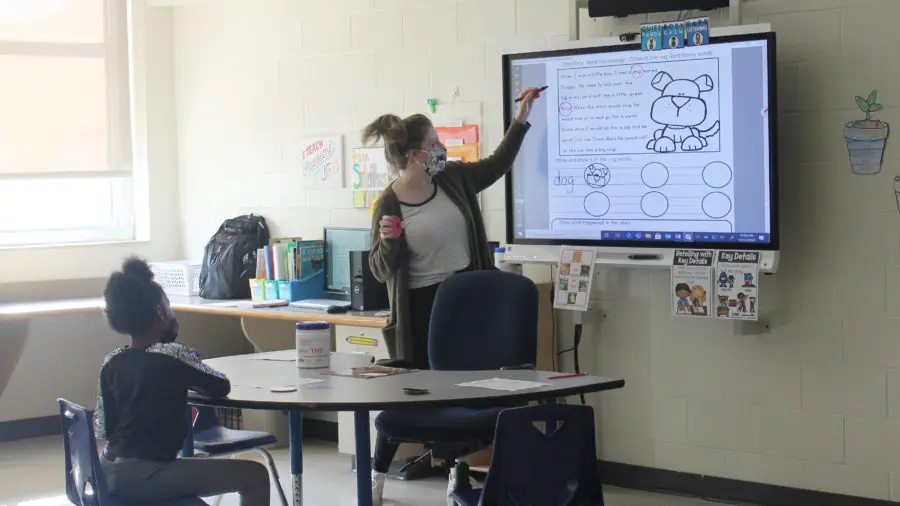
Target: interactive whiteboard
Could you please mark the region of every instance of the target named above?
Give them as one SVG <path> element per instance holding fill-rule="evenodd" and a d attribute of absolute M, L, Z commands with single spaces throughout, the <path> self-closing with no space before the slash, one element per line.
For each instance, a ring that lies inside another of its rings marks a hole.
<path fill-rule="evenodd" d="M 777 249 L 774 110 L 774 33 L 713 38 L 711 45 L 659 51 L 641 51 L 638 45 L 616 46 L 504 55 L 504 81 L 507 123 L 515 112 L 513 100 L 524 87 L 549 85 L 532 112 L 531 128 L 507 180 L 507 242 L 522 244 L 597 244 L 610 246 L 683 247 L 695 242 L 707 247 Z"/>

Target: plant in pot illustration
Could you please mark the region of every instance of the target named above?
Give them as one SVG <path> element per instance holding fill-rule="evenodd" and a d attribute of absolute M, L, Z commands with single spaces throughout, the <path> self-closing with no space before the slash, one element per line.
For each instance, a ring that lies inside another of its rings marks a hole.
<path fill-rule="evenodd" d="M 873 90 L 866 99 L 860 96 L 855 97 L 856 104 L 865 115 L 865 119 L 852 121 L 845 125 L 844 132 L 849 153 L 852 171 L 857 174 L 864 175 L 873 175 L 881 172 L 886 144 L 890 131 L 888 123 L 878 120 L 872 119 L 872 114 L 883 109 L 883 105 L 877 103 L 877 90 Z"/>

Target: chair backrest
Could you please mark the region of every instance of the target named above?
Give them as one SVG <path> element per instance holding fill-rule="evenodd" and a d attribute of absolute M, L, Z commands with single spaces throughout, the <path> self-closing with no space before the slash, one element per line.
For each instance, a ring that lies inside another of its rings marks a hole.
<path fill-rule="evenodd" d="M 93 415 L 92 411 L 63 399 L 59 399 L 65 455 L 67 497 L 71 503 L 77 506 L 98 506 L 108 502 L 108 491 L 100 464 L 96 441 L 92 426 Z"/>
<path fill-rule="evenodd" d="M 429 360 L 431 368 L 437 370 L 490 370 L 536 362 L 539 295 L 535 283 L 522 275 L 494 270 L 459 273 L 443 281 L 437 292 L 430 322 L 429 335 Z"/>
<path fill-rule="evenodd" d="M 590 406 L 574 405 L 544 404 L 503 410 L 499 416 L 496 429 L 492 460 L 482 495 L 481 506 L 522 505 L 563 506 L 588 504 L 603 506 L 602 490 L 597 469 L 593 410 Z"/>

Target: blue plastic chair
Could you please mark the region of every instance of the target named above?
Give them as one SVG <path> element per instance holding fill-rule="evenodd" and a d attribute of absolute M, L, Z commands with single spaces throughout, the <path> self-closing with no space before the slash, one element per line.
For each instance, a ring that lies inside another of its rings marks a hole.
<path fill-rule="evenodd" d="M 477 370 L 532 369 L 536 361 L 539 294 L 532 280 L 517 274 L 492 270 L 461 273 L 444 280 L 437 292 L 429 328 L 429 363 L 433 370 Z M 395 442 L 423 444 L 434 456 L 447 462 L 456 462 L 456 489 L 470 489 L 466 456 L 489 446 L 494 437 L 497 419 L 503 407 L 485 409 L 447 408 L 383 411 L 376 417 L 375 424 L 379 432 Z"/>
<path fill-rule="evenodd" d="M 58 399 L 62 423 L 62 432 L 64 441 L 66 472 L 66 490 L 69 501 L 76 506 L 128 506 L 128 504 L 110 496 L 100 463 L 96 441 L 92 426 L 93 415 L 92 411 L 63 399 Z M 163 503 L 148 504 L 143 502 L 140 506 L 207 506 L 199 497 L 186 497 Z"/>
<path fill-rule="evenodd" d="M 463 506 L 600 506 L 604 504 L 595 450 L 594 412 L 590 406 L 545 404 L 504 410 L 498 418 L 492 460 L 484 487 L 480 490 L 460 490 L 453 494 L 454 499 Z"/>
<path fill-rule="evenodd" d="M 193 440 L 195 452 L 199 451 L 209 457 L 235 456 L 240 453 L 251 451 L 256 451 L 263 455 L 273 479 L 283 506 L 288 506 L 287 498 L 281 485 L 277 468 L 271 455 L 265 447 L 278 441 L 274 435 L 264 432 L 229 429 L 222 426 L 214 409 L 207 407 L 196 407 L 197 412 L 193 426 Z M 214 506 L 220 503 L 222 496 L 218 496 L 214 502 Z"/>

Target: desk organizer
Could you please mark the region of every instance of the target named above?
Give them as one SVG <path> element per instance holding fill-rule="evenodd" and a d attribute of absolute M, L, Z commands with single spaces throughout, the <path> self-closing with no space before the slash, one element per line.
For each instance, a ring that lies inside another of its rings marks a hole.
<path fill-rule="evenodd" d="M 249 280 L 251 295 L 251 300 L 255 301 L 259 301 L 266 300 L 265 293 L 265 279 L 251 279 Z"/>
<path fill-rule="evenodd" d="M 319 299 L 324 297 L 324 270 L 321 270 L 301 280 L 287 281 L 277 281 L 279 298 L 291 302 L 308 299 Z"/>
<path fill-rule="evenodd" d="M 315 273 L 301 280 L 288 281 L 282 280 L 253 279 L 249 280 L 252 301 L 275 300 L 283 300 L 291 302 L 308 299 L 319 299 L 324 297 L 324 270 L 320 270 Z"/>

